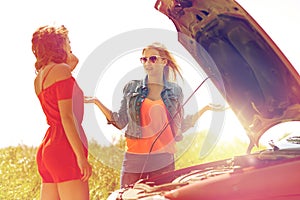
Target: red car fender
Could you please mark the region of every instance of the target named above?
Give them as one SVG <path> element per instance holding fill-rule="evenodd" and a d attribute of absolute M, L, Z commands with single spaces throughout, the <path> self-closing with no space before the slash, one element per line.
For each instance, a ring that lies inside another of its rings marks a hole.
<path fill-rule="evenodd" d="M 246 169 L 230 174 L 226 174 L 218 176 L 201 181 L 193 183 L 187 186 L 172 191 L 165 194 L 166 198 L 174 200 L 200 199 L 211 200 L 211 199 L 220 200 L 228 199 L 232 200 L 236 199 L 241 200 L 265 200 L 269 199 L 276 200 L 285 199 L 293 200 L 300 199 L 300 160 L 293 162 L 289 162 L 268 167 L 258 169 L 254 167 Z"/>

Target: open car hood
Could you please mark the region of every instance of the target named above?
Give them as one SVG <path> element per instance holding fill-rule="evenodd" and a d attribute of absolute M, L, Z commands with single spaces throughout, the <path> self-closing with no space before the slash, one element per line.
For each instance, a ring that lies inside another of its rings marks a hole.
<path fill-rule="evenodd" d="M 170 18 L 175 25 L 178 32 L 178 38 L 181 44 L 187 49 L 207 74 L 228 103 L 245 129 L 249 137 L 251 142 L 250 146 L 257 145 L 260 137 L 270 128 L 275 125 L 282 122 L 300 120 L 300 94 L 299 75 L 284 55 L 271 39 L 250 15 L 236 2 L 232 0 L 157 0 L 155 8 Z"/>
<path fill-rule="evenodd" d="M 300 120 L 300 94 L 299 75 L 284 55 L 270 38 L 242 7 L 232 0 L 157 0 L 155 8 L 169 17 L 177 28 L 179 40 L 200 65 L 229 104 L 248 134 L 251 142 L 249 147 L 254 144 L 258 145 L 259 138 L 271 127 L 282 122 Z M 271 199 L 284 200 L 293 200 L 300 199 L 299 185 L 300 169 L 300 135 L 290 135 L 282 145 L 288 148 L 281 148 L 275 145 L 270 149 L 233 157 L 233 158 L 200 164 L 139 180 L 135 183 L 112 193 L 109 199 L 136 199 L 147 200 L 151 199 L 172 200 L 200 199 L 245 200 L 267 200 Z"/>

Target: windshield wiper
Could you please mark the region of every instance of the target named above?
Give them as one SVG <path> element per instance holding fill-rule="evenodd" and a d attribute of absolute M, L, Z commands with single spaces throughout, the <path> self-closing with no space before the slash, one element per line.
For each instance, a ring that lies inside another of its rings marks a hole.
<path fill-rule="evenodd" d="M 268 143 L 272 148 L 273 151 L 278 151 L 279 149 L 279 147 L 275 145 L 273 140 L 270 140 Z"/>
<path fill-rule="evenodd" d="M 293 144 L 300 144 L 300 136 L 295 136 L 288 138 L 287 141 Z"/>

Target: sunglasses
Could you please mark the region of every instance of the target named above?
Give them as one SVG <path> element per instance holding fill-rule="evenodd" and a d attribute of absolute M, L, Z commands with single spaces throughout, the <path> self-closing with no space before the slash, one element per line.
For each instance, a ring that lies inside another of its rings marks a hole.
<path fill-rule="evenodd" d="M 153 56 L 147 57 L 141 57 L 140 60 L 142 64 L 144 64 L 149 60 L 152 64 L 153 62 L 153 64 L 157 62 L 158 58 L 162 58 L 162 57 L 154 55 Z"/>

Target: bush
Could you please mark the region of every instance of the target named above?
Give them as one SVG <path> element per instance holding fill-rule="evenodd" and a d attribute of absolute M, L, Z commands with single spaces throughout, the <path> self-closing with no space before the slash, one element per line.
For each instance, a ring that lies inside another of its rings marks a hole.
<path fill-rule="evenodd" d="M 9 147 L 0 149 L 0 154 L 1 158 L 0 165 L 0 200 L 38 200 L 40 197 L 40 191 L 41 179 L 37 170 L 37 166 L 35 158 L 37 149 L 36 147 L 29 147 L 24 145 L 20 145 L 16 147 Z M 90 189 L 90 195 L 92 200 L 99 200 L 106 199 L 111 192 L 119 188 L 119 184 L 120 170 L 112 168 L 104 164 L 94 156 L 90 155 L 89 160 L 93 168 L 93 173 L 89 181 Z M 94 143 L 93 142 L 90 148 L 95 148 L 90 151 L 98 151 L 108 155 L 110 155 L 108 152 L 115 148 L 113 147 L 102 147 Z"/>
<path fill-rule="evenodd" d="M 0 177 L 1 175 L 0 184 L 0 200 L 38 200 L 40 195 L 40 188 L 41 180 L 37 171 L 37 167 L 35 159 L 37 148 L 20 145 L 16 147 L 9 147 L 0 149 Z M 91 200 L 95 200 L 106 199 L 112 191 L 119 189 L 120 183 L 120 172 L 125 146 L 125 142 L 122 137 L 121 140 L 115 145 L 104 147 L 98 144 L 94 141 L 91 141 L 89 145 L 89 160 L 93 168 L 93 174 L 89 180 Z M 237 155 L 245 154 L 248 143 L 236 139 L 230 142 L 219 142 L 209 155 L 202 159 L 199 159 L 199 155 L 205 136 L 205 132 L 201 133 L 188 135 L 186 139 L 179 143 L 178 142 L 177 148 L 185 148 L 183 155 L 177 156 L 176 165 L 177 169 L 194 165 L 222 159 L 230 158 Z"/>

